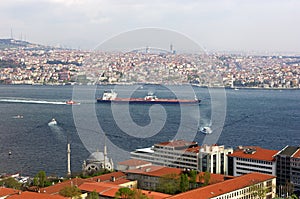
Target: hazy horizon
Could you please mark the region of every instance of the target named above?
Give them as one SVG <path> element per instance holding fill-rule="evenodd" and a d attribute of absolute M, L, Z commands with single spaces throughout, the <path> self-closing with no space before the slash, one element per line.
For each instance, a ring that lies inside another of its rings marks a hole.
<path fill-rule="evenodd" d="M 127 0 L 123 1 L 117 0 L 113 1 L 103 0 L 38 0 L 2 0 L 0 10 L 0 38 L 10 38 L 12 29 L 13 38 L 46 45 L 86 49 L 93 49 L 99 44 L 121 33 L 137 29 L 152 27 L 174 31 L 184 35 L 209 51 L 248 51 L 271 52 L 300 52 L 300 29 L 298 25 L 300 21 L 300 14 L 297 10 L 300 6 L 300 2 L 295 0 L 283 1 L 276 0 L 272 1 L 258 1 L 224 0 L 210 1 L 206 0 L 196 1 L 190 0 L 185 2 L 168 0 L 163 2 L 155 1 L 141 1 Z"/>

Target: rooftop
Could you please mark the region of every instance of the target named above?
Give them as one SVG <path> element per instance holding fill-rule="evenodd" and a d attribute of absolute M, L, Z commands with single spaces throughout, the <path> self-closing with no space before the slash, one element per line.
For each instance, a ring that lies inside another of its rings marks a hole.
<path fill-rule="evenodd" d="M 294 146 L 287 146 L 279 152 L 278 155 L 290 156 L 291 158 L 300 148 L 300 147 Z"/>
<path fill-rule="evenodd" d="M 153 166 L 148 166 L 137 169 L 134 169 L 126 171 L 126 173 L 131 173 L 145 175 L 159 177 L 163 176 L 167 174 L 173 174 L 173 173 L 177 174 L 181 174 L 182 170 L 178 168 L 173 168 L 161 166 L 157 166 L 151 165 Z"/>
<path fill-rule="evenodd" d="M 67 198 L 59 195 L 53 195 L 42 193 L 31 192 L 25 191 L 26 192 L 22 192 L 19 194 L 13 195 L 6 198 L 9 199 L 21 199 L 19 198 L 26 199 L 65 199 Z"/>
<path fill-rule="evenodd" d="M 266 149 L 256 146 L 243 146 L 245 147 L 240 147 L 233 152 L 233 153 L 228 155 L 228 156 L 233 157 L 245 158 L 250 159 L 260 160 L 269 161 L 273 161 L 275 160 L 273 156 L 277 154 L 275 153 L 278 153 L 278 150 L 272 150 Z"/>
<path fill-rule="evenodd" d="M 200 188 L 189 191 L 179 194 L 170 197 L 170 199 L 191 199 L 195 198 L 200 199 L 206 199 L 218 196 L 240 189 L 268 180 L 275 178 L 275 176 L 267 175 L 268 174 L 254 173 L 249 173 L 226 181 L 215 184 L 209 185 L 202 188 Z"/>
<path fill-rule="evenodd" d="M 11 195 L 16 194 L 20 191 L 10 188 L 0 187 L 0 197 Z"/>
<path fill-rule="evenodd" d="M 159 144 L 154 144 L 157 146 L 162 146 L 177 147 L 185 147 L 187 148 L 194 145 L 198 146 L 197 142 L 193 142 L 182 140 L 172 140 L 172 141 L 157 143 Z"/>
<path fill-rule="evenodd" d="M 128 159 L 130 160 L 126 160 L 118 163 L 120 165 L 135 166 L 141 166 L 146 164 L 150 164 L 152 163 L 143 160 L 133 159 Z"/>

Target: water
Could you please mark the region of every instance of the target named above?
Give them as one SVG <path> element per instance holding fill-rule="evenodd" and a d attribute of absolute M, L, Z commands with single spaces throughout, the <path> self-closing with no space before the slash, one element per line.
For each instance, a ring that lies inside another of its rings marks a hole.
<path fill-rule="evenodd" d="M 74 116 L 74 107 L 62 103 L 72 98 L 73 86 L 20 86 L 0 85 L 0 173 L 11 173 L 20 172 L 25 175 L 34 175 L 40 170 L 45 170 L 48 175 L 55 175 L 64 176 L 66 172 L 66 149 L 67 139 L 71 143 L 72 171 L 80 171 L 82 162 L 89 156 L 89 152 L 83 144 L 77 132 L 84 132 L 97 133 L 98 128 L 93 125 L 79 126 L 75 127 Z M 300 90 L 261 90 L 241 89 L 237 91 L 229 89 L 226 90 L 227 108 L 225 124 L 220 138 L 217 143 L 232 147 L 240 145 L 255 145 L 271 149 L 280 149 L 287 145 L 300 145 L 300 139 Z M 173 139 L 178 130 L 183 114 L 188 120 L 180 131 L 185 139 L 193 139 L 201 144 L 205 136 L 195 133 L 195 122 L 198 118 L 197 112 L 198 104 L 185 107 L 188 113 L 182 113 L 178 105 L 164 105 L 165 115 L 159 114 L 162 119 L 166 116 L 166 122 L 157 134 L 148 135 L 144 138 L 134 136 L 135 134 L 152 132 L 140 132 L 130 127 L 130 122 L 125 123 L 125 127 L 121 127 L 114 121 L 114 117 L 109 104 L 96 104 L 94 98 L 81 102 L 79 109 L 95 107 L 95 114 L 99 124 L 107 136 L 107 143 L 111 143 L 125 151 L 131 151 L 137 148 L 150 146 L 157 142 L 166 141 Z M 130 105 L 130 118 L 123 118 L 124 122 L 131 119 L 142 128 L 151 124 L 150 115 L 157 116 L 155 112 L 163 110 L 161 106 L 139 105 Z M 211 99 L 207 89 L 201 88 L 194 88 L 198 97 L 202 99 L 200 107 L 200 125 L 208 125 L 210 121 Z M 175 97 L 171 93 L 161 87 L 148 85 L 134 93 L 135 96 L 142 96 L 150 90 L 154 90 L 159 97 Z M 130 154 L 124 155 L 115 149 L 109 148 L 109 155 L 113 157 L 115 163 L 128 158 Z M 108 86 L 97 87 L 95 97 L 105 90 L 111 88 Z M 104 139 L 91 140 L 100 144 L 93 148 L 102 150 Z M 93 119 L 88 115 L 81 114 L 81 120 L 88 123 Z M 48 126 L 48 122 L 53 118 L 57 119 L 58 125 L 54 126 Z M 83 93 L 94 88 L 84 86 L 78 90 Z M 132 132 L 124 132 L 124 128 L 131 128 Z M 123 110 L 125 105 L 120 105 L 117 110 Z M 124 86 L 124 93 L 128 92 Z M 18 114 L 24 116 L 18 118 Z M 186 91 L 182 87 L 182 92 Z M 12 155 L 7 155 L 11 151 Z"/>

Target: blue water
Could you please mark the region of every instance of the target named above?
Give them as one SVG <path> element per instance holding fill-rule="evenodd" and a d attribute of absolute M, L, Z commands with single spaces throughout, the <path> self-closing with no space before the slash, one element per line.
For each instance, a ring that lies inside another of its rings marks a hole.
<path fill-rule="evenodd" d="M 73 86 L 20 86 L 0 85 L 0 173 L 10 173 L 21 172 L 25 175 L 33 175 L 40 170 L 45 170 L 48 175 L 55 175 L 64 176 L 66 172 L 66 149 L 67 139 L 71 144 L 71 157 L 72 171 L 80 171 L 83 160 L 89 156 L 89 152 L 82 142 L 78 133 L 82 131 L 97 133 L 97 128 L 92 125 L 76 127 L 74 119 L 74 107 L 60 103 L 72 98 L 73 92 Z M 236 90 L 226 89 L 226 118 L 222 134 L 216 143 L 234 147 L 240 145 L 255 145 L 271 149 L 280 149 L 287 145 L 300 145 L 300 90 L 258 90 L 244 89 Z M 189 112 L 183 113 L 178 105 L 168 105 L 164 106 L 166 122 L 157 134 L 141 138 L 127 133 L 114 121 L 114 117 L 109 104 L 96 104 L 94 98 L 83 102 L 78 108 L 94 107 L 98 123 L 107 136 L 106 140 L 119 148 L 117 149 L 109 148 L 109 154 L 115 162 L 121 161 L 129 157 L 129 152 L 126 156 L 118 152 L 118 150 L 131 151 L 137 148 L 150 146 L 157 142 L 166 141 L 173 139 L 178 130 L 181 120 L 180 116 L 189 117 L 188 121 L 181 130 L 184 138 L 194 140 L 202 144 L 204 135 L 194 133 L 195 129 L 195 121 L 200 117 L 200 125 L 206 125 L 210 122 L 211 98 L 207 89 L 203 88 L 194 88 L 198 97 L 202 99 L 201 105 L 192 105 L 184 108 Z M 138 105 L 129 105 L 130 117 L 140 128 L 149 125 L 151 121 L 149 111 L 155 111 L 151 105 Z M 159 97 L 175 97 L 171 92 L 162 87 L 148 85 L 136 91 L 133 96 L 143 96 L 150 90 L 155 91 Z M 96 88 L 96 94 L 92 97 L 97 97 L 110 86 L 102 86 Z M 102 150 L 104 139 L 92 140 L 100 144 L 93 148 Z M 48 126 L 48 122 L 54 117 L 58 122 L 57 126 Z M 87 125 L 90 120 L 89 115 L 82 114 L 79 120 L 87 120 Z M 79 89 L 83 93 L 94 88 L 86 86 Z M 118 110 L 122 110 L 124 105 L 120 105 Z M 196 112 L 200 107 L 200 116 Z M 20 114 L 24 118 L 15 118 Z M 137 132 L 131 128 L 136 134 L 145 132 Z M 7 155 L 10 150 L 13 155 Z M 125 86 L 123 92 L 127 92 Z M 125 122 L 129 118 L 123 118 Z M 186 91 L 182 87 L 182 92 Z M 159 111 L 161 107 L 156 107 Z"/>

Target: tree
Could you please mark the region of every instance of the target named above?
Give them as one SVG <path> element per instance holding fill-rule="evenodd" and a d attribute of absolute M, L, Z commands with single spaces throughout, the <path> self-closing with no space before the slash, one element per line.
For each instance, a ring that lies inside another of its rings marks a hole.
<path fill-rule="evenodd" d="M 133 192 L 130 188 L 124 187 L 123 187 L 121 188 L 116 192 L 115 197 L 115 198 L 120 199 L 118 198 L 125 199 L 131 199 L 129 198 L 133 196 Z"/>
<path fill-rule="evenodd" d="M 39 171 L 36 175 L 33 180 L 33 184 L 36 186 L 40 187 L 44 187 L 47 181 L 47 179 L 45 171 Z"/>
<path fill-rule="evenodd" d="M 75 186 L 67 186 L 65 187 L 59 191 L 59 194 L 65 197 L 79 198 L 81 194 L 81 193 L 80 189 Z"/>
<path fill-rule="evenodd" d="M 265 187 L 261 184 L 260 185 L 258 184 L 254 185 L 253 184 L 250 188 L 251 195 L 255 198 L 256 198 L 260 199 L 265 198 L 267 192 L 267 188 Z"/>
<path fill-rule="evenodd" d="M 16 180 L 14 178 L 10 177 L 10 178 L 5 179 L 1 181 L 0 182 L 0 186 L 4 186 L 8 188 L 21 189 L 21 183 L 20 183 Z"/>
<path fill-rule="evenodd" d="M 88 199 L 99 199 L 99 194 L 95 191 L 94 191 L 90 193 L 89 194 L 87 198 Z"/>
<path fill-rule="evenodd" d="M 180 191 L 183 192 L 187 191 L 189 188 L 189 182 L 188 175 L 186 174 L 181 174 L 180 177 Z"/>
<path fill-rule="evenodd" d="M 191 170 L 189 174 L 190 176 L 190 181 L 192 190 L 194 188 L 196 188 L 197 183 L 196 185 L 197 174 L 198 174 L 196 170 Z"/>
<path fill-rule="evenodd" d="M 174 173 L 173 174 L 169 174 L 165 175 L 160 178 L 159 179 L 158 185 L 157 187 L 157 191 L 164 193 L 170 194 L 174 194 L 180 191 L 179 188 L 179 184 L 180 180 L 178 175 Z"/>
<path fill-rule="evenodd" d="M 117 199 L 150 199 L 145 195 L 143 194 L 141 190 L 137 189 L 134 189 L 132 190 L 128 188 L 124 187 L 122 188 L 121 188 L 116 192 L 115 197 Z"/>
<path fill-rule="evenodd" d="M 210 174 L 207 170 L 204 174 L 204 186 L 208 185 L 210 181 Z"/>

